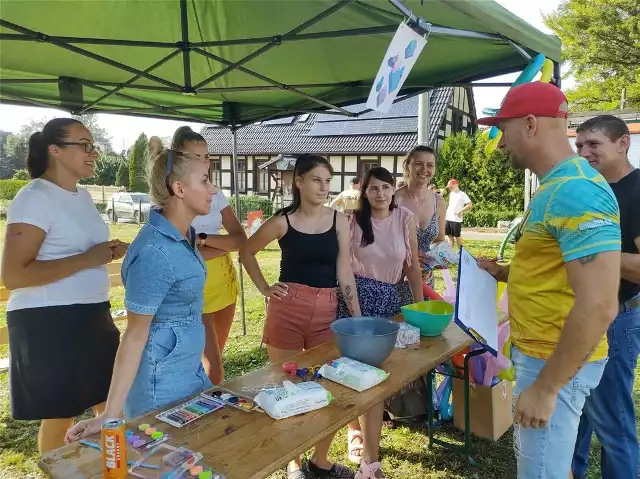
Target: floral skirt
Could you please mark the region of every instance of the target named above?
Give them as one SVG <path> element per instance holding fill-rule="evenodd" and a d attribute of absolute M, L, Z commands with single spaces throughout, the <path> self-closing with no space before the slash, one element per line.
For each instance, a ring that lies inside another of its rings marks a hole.
<path fill-rule="evenodd" d="M 387 283 L 370 278 L 362 277 L 355 275 L 356 287 L 362 316 L 368 316 L 390 318 L 399 314 L 401 303 L 398 294 L 398 284 Z M 338 313 L 337 318 L 351 317 L 349 311 L 340 291 L 338 294 L 339 300 Z"/>

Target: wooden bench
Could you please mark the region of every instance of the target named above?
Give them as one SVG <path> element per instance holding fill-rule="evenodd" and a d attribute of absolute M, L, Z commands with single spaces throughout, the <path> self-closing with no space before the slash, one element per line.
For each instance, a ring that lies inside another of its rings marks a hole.
<path fill-rule="evenodd" d="M 111 288 L 121 286 L 123 285 L 120 272 L 121 271 L 122 261 L 115 261 L 117 262 L 112 262 L 107 265 Z M 0 304 L 6 303 L 9 298 L 10 290 L 8 289 L 0 282 Z M 8 344 L 8 331 L 6 326 L 0 328 L 0 345 Z M 128 316 L 124 316 L 114 317 L 114 321 L 119 321 L 126 320 Z"/>

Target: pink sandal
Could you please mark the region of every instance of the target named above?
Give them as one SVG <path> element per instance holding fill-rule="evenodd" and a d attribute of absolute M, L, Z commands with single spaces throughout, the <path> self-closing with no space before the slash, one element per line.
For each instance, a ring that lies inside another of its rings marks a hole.
<path fill-rule="evenodd" d="M 362 461 L 354 479 L 387 479 L 382 470 L 380 462 L 376 462 L 368 464 Z"/>
<path fill-rule="evenodd" d="M 348 457 L 350 461 L 356 464 L 360 464 L 361 463 L 364 446 L 364 439 L 362 431 L 358 430 L 348 430 Z M 359 444 L 353 442 L 359 438 Z"/>

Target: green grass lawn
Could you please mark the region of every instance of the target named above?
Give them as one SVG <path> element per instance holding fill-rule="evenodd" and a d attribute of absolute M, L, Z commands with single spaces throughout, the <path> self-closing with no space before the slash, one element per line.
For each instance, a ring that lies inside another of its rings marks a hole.
<path fill-rule="evenodd" d="M 511 434 L 507 433 L 496 443 L 477 438 L 473 439 L 473 455 L 482 461 L 483 466 L 479 469 L 468 467 L 462 455 L 450 452 L 436 446 L 433 450 L 426 449 L 426 429 L 419 427 L 400 427 L 383 430 L 381 449 L 383 468 L 391 479 L 487 478 L 496 479 L 513 479 L 516 473 Z M 14 421 L 10 416 L 8 392 L 8 378 L 6 373 L 0 373 L 0 479 L 36 478 L 44 477 L 37 467 L 37 450 L 36 443 L 38 422 Z M 238 312 L 229 341 L 224 352 L 224 360 L 227 377 L 237 376 L 262 366 L 267 362 L 266 350 L 260 348 L 261 336 L 265 315 L 263 299 L 245 273 L 244 278 L 245 291 L 247 335 L 243 337 L 238 303 Z M 259 261 L 268 281 L 277 280 L 279 261 L 279 250 L 275 244 L 259 255 Z M 496 256 L 499 242 L 471 242 L 467 245 L 474 255 Z M 126 241 L 131 241 L 139 229 L 136 225 L 111 225 L 112 235 Z M 332 459 L 346 463 L 346 431 L 341 431 L 332 449 Z M 599 446 L 594 439 L 589 479 L 599 478 Z M 462 445 L 463 435 L 451 427 L 447 427 L 439 433 L 441 437 Z M 113 309 L 122 309 L 123 287 L 110 290 Z M 640 412 L 640 367 L 636 373 L 635 395 L 637 408 Z M 442 292 L 445 286 L 439 277 L 435 288 Z M 6 322 L 5 313 L 3 308 L 0 312 L 0 326 Z M 272 479 L 287 477 L 282 471 L 273 475 Z M 4 224 L 0 224 L 0 239 L 4 236 Z M 6 349 L 0 352 L 0 357 L 6 356 Z"/>

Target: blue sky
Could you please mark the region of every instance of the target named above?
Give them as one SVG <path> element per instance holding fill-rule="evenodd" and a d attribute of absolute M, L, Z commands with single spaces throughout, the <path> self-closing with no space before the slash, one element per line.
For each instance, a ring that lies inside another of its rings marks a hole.
<path fill-rule="evenodd" d="M 117 115 L 99 114 L 99 125 L 107 129 L 112 139 L 112 145 L 116 151 L 130 146 L 141 132 L 162 137 L 171 136 L 177 127 L 186 123 L 180 122 L 130 117 Z M 15 132 L 30 119 L 52 118 L 58 116 L 68 116 L 68 113 L 56 110 L 31 107 L 23 107 L 0 105 L 0 130 Z M 547 33 L 551 33 L 543 24 L 542 15 L 550 13 L 558 7 L 560 0 L 537 0 L 536 2 L 520 0 L 496 0 L 502 5 L 535 27 Z M 474 95 L 478 116 L 483 108 L 499 106 L 508 88 L 474 88 Z M 494 78 L 486 81 L 499 82 L 513 82 L 518 74 L 513 74 Z M 571 79 L 563 81 L 563 88 L 570 87 L 573 83 Z M 198 132 L 202 124 L 191 124 L 192 128 Z"/>

